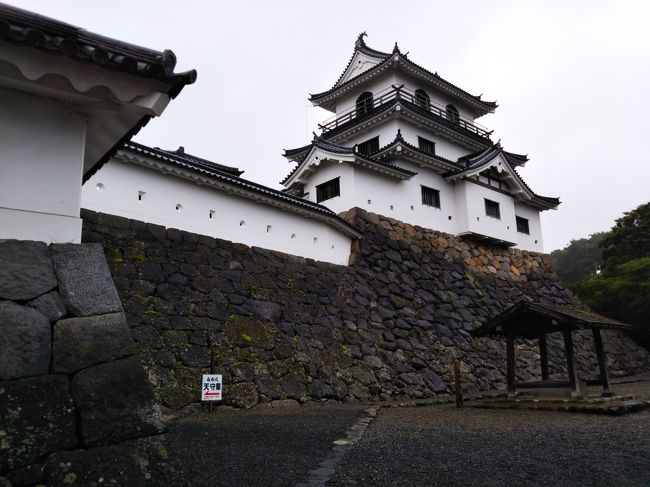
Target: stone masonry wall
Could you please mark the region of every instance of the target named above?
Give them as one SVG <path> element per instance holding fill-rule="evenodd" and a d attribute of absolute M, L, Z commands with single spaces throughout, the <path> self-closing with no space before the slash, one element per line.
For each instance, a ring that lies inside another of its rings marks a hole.
<path fill-rule="evenodd" d="M 169 408 L 179 408 L 199 400 L 200 374 L 208 370 L 211 350 L 217 351 L 218 371 L 225 376 L 224 403 L 244 408 L 262 403 L 328 400 L 388 400 L 401 397 L 422 398 L 450 392 L 452 360 L 460 358 L 468 390 L 486 390 L 504 387 L 505 346 L 502 342 L 471 337 L 469 332 L 522 298 L 560 304 L 578 303 L 552 272 L 547 256 L 477 243 L 417 227 L 353 208 L 346 216 L 363 229 L 364 236 L 354 247 L 350 267 L 332 265 L 103 214 L 84 212 L 83 241 L 102 243 L 135 341 L 160 402 Z M 607 332 L 605 338 L 612 376 L 635 373 L 650 368 L 650 355 L 629 339 Z M 519 341 L 517 359 L 517 380 L 529 380 L 539 375 L 539 357 L 536 343 Z M 597 365 L 592 341 L 576 335 L 578 366 L 583 377 L 597 377 Z M 565 374 L 564 353 L 558 340 L 549 340 L 551 374 Z"/>
<path fill-rule="evenodd" d="M 129 485 L 163 485 L 172 474 L 165 460 L 165 440 L 160 435 L 163 425 L 150 383 L 135 350 L 123 310 L 100 245 L 47 245 L 41 242 L 8 240 L 0 243 L 0 486 L 46 485 L 51 486 Z"/>

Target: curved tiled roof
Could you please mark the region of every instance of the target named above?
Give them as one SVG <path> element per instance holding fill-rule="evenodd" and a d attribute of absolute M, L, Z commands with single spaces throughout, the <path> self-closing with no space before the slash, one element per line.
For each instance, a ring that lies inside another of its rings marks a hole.
<path fill-rule="evenodd" d="M 417 154 L 439 162 L 443 164 L 452 170 L 459 170 L 460 168 L 457 162 L 450 160 L 438 155 L 425 152 L 404 140 L 404 139 L 399 128 L 397 134 L 393 141 L 382 147 L 372 154 L 373 157 L 381 156 L 382 154 L 390 151 L 399 145 L 400 146 L 405 147 Z"/>
<path fill-rule="evenodd" d="M 103 36 L 48 17 L 0 3 L 0 39 L 14 44 L 36 48 L 45 52 L 63 56 L 109 69 L 126 72 L 139 76 L 156 79 L 173 85 L 168 94 L 173 98 L 178 94 L 185 85 L 193 83 L 196 79 L 196 71 L 192 70 L 182 73 L 174 73 L 177 58 L 172 51 L 167 50 L 160 52 Z"/>
<path fill-rule="evenodd" d="M 400 52 L 396 44 L 395 48 L 391 54 L 373 50 L 367 47 L 361 36 L 360 37 L 361 42 L 365 48 L 375 53 L 375 57 L 384 58 L 381 62 L 347 81 L 339 85 L 340 81 L 347 70 L 356 52 L 360 50 L 359 46 L 359 38 L 355 44 L 355 49 L 351 58 L 342 74 L 332 88 L 321 93 L 311 94 L 309 100 L 313 103 L 317 102 L 359 79 L 360 77 L 369 75 L 382 68 L 386 63 L 390 62 L 394 55 L 398 56 L 400 61 L 409 66 L 429 76 L 433 77 L 449 90 L 456 93 L 457 95 L 471 99 L 473 103 L 479 105 L 487 113 L 493 111 L 498 105 L 494 102 L 490 102 L 482 100 L 480 95 L 476 96 L 469 93 L 439 76 L 436 72 L 432 72 L 409 60 L 408 57 Z"/>
<path fill-rule="evenodd" d="M 182 146 L 175 151 L 164 150 L 157 147 L 152 149 L 134 142 L 131 142 L 125 145 L 128 146 L 146 148 L 152 151 L 157 151 L 169 158 L 176 160 L 180 160 L 187 163 L 211 170 L 216 170 L 230 174 L 234 176 L 239 176 L 245 172 L 235 167 L 227 166 L 220 164 L 186 153 Z"/>
<path fill-rule="evenodd" d="M 172 153 L 133 142 L 123 145 L 122 150 L 138 155 L 142 155 L 173 164 L 185 169 L 198 172 L 211 178 L 248 191 L 308 210 L 323 216 L 339 225 L 342 225 L 358 237 L 360 233 L 360 229 L 324 206 L 284 192 L 241 178 L 223 170 L 217 167 L 234 169 L 214 163 L 210 163 L 211 167 L 203 162 L 210 162 L 203 159 L 198 163 L 194 157 L 187 158 L 176 156 Z"/>
<path fill-rule="evenodd" d="M 299 153 L 301 157 L 294 159 L 298 162 L 291 171 L 279 184 L 285 184 L 299 169 L 310 151 L 314 148 L 319 148 L 326 151 L 334 153 L 352 155 L 356 158 L 367 163 L 384 167 L 410 177 L 416 175 L 417 173 L 373 158 L 369 156 L 358 153 L 354 147 L 347 147 L 334 143 L 314 134 L 313 142 L 309 145 L 293 151 L 294 157 Z"/>

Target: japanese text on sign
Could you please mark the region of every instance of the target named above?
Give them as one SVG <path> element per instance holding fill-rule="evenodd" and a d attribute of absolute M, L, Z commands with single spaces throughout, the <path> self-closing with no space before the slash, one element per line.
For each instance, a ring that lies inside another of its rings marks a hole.
<path fill-rule="evenodd" d="M 201 391 L 201 401 L 207 401 L 222 400 L 222 375 L 218 374 L 203 374 L 202 386 Z"/>

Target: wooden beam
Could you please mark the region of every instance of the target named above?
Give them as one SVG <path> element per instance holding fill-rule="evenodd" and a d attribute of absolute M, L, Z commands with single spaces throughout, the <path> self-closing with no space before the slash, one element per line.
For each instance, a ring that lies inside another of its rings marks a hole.
<path fill-rule="evenodd" d="M 565 347 L 565 351 L 567 362 L 567 369 L 569 378 L 569 382 L 571 390 L 571 397 L 576 397 L 580 396 L 579 383 L 577 373 L 576 363 L 571 330 L 569 329 L 564 329 L 563 332 Z"/>
<path fill-rule="evenodd" d="M 507 335 L 507 394 L 508 398 L 513 398 L 516 396 L 515 373 L 515 346 L 514 335 L 511 331 Z"/>
<path fill-rule="evenodd" d="M 601 383 L 603 387 L 603 391 L 602 396 L 613 396 L 608 376 L 606 359 L 600 328 L 593 326 L 592 331 L 594 339 L 596 351 L 600 372 Z"/>
<path fill-rule="evenodd" d="M 539 338 L 540 358 L 541 362 L 541 366 L 542 380 L 545 381 L 549 380 L 548 352 L 547 347 L 546 334 L 542 334 Z"/>

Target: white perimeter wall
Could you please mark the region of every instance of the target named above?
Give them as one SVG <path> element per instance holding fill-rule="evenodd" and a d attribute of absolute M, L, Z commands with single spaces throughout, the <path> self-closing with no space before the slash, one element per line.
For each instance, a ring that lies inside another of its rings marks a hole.
<path fill-rule="evenodd" d="M 80 242 L 81 222 L 79 216 L 81 185 L 85 138 L 85 120 L 72 113 L 61 103 L 11 90 L 0 89 L 0 139 L 2 148 L 0 186 L 0 239 L 17 239 L 51 242 Z"/>
<path fill-rule="evenodd" d="M 154 170 L 112 159 L 82 187 L 82 207 L 95 211 L 116 215 L 231 241 L 347 266 L 351 247 L 351 238 L 334 229 L 325 223 L 259 203 L 212 188 L 200 186 L 181 178 L 162 174 Z M 138 195 L 140 191 L 145 193 L 139 202 Z M 175 209 L 180 203 L 181 209 Z"/>

